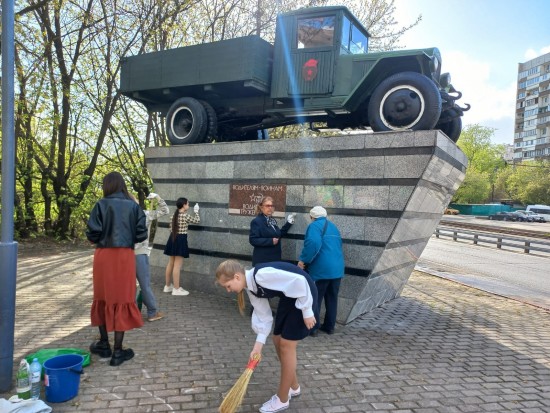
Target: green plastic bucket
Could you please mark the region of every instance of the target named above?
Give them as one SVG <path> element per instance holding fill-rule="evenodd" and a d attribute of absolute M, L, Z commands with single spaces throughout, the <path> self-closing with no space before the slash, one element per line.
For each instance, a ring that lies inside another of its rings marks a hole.
<path fill-rule="evenodd" d="M 44 348 L 46 349 L 41 349 L 36 352 L 25 357 L 30 366 L 34 358 L 37 358 L 41 365 L 44 366 L 45 361 L 52 358 L 60 355 L 69 354 L 78 354 L 84 357 L 83 367 L 89 366 L 90 362 L 90 352 L 77 348 Z M 42 371 L 41 379 L 44 380 L 44 367 Z"/>

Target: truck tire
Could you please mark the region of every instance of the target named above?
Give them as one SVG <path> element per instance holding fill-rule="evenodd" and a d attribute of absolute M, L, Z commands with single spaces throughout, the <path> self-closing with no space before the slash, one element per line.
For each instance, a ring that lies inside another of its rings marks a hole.
<path fill-rule="evenodd" d="M 207 124 L 207 115 L 204 106 L 196 99 L 188 97 L 177 99 L 171 106 L 166 117 L 166 128 L 169 141 L 174 145 L 189 144 L 202 141 L 206 138 Z"/>
<path fill-rule="evenodd" d="M 209 143 L 216 140 L 218 135 L 218 128 L 217 115 L 214 109 L 207 101 L 199 100 L 206 112 L 207 116 L 207 130 L 204 142 Z"/>
<path fill-rule="evenodd" d="M 447 122 L 439 125 L 439 129 L 449 137 L 452 141 L 456 143 L 460 136 L 462 129 L 462 122 L 461 117 L 457 117 Z"/>
<path fill-rule="evenodd" d="M 375 131 L 391 131 L 412 129 L 413 130 L 431 130 L 436 125 L 441 113 L 442 103 L 440 94 L 436 85 L 427 76 L 414 72 L 401 72 L 393 75 L 381 82 L 373 92 L 368 105 L 368 116 L 369 126 Z"/>

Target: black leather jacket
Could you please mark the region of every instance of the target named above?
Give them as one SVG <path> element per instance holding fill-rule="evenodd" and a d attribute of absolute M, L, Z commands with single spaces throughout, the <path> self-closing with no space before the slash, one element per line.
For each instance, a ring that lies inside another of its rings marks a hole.
<path fill-rule="evenodd" d="M 136 243 L 146 240 L 148 236 L 146 224 L 146 217 L 140 206 L 132 200 L 126 198 L 122 192 L 118 192 L 101 199 L 97 202 L 91 212 L 87 225 L 86 237 L 99 248 L 133 248 Z"/>

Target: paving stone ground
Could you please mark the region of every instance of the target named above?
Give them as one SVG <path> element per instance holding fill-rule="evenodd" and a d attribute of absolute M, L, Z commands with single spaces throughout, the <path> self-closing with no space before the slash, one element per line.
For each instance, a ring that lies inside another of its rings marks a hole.
<path fill-rule="evenodd" d="M 429 413 L 474 412 L 514 412 L 529 413 L 550 412 L 550 313 L 544 310 L 415 271 L 401 296 L 346 326 L 340 326 L 333 336 L 321 335 L 300 342 L 298 361 L 302 395 L 292 400 L 289 412 L 327 413 L 354 412 Z M 136 358 L 118 367 L 110 367 L 107 360 L 93 357 L 82 378 L 78 397 L 64 403 L 49 403 L 55 412 L 110 413 L 159 412 L 216 412 L 223 397 L 243 371 L 254 340 L 249 317 L 241 317 L 233 300 L 194 291 L 184 298 L 162 293 L 162 280 L 155 280 L 154 287 L 160 309 L 167 312 L 167 318 L 126 333 L 125 344 L 136 351 Z M 89 311 L 92 298 L 91 274 L 92 250 L 79 248 L 72 250 L 22 254 L 18 261 L 17 303 L 15 335 L 15 366 L 20 358 L 41 348 L 78 347 L 86 350 L 98 332 L 89 324 Z M 277 390 L 279 370 L 272 345 L 266 345 L 263 359 L 252 377 L 241 412 L 253 412 Z"/>

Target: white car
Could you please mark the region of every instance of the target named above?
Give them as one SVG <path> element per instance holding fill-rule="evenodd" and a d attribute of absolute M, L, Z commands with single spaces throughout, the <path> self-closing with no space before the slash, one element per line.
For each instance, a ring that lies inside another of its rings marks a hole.
<path fill-rule="evenodd" d="M 543 216 L 531 211 L 519 210 L 518 211 L 514 211 L 516 212 L 524 214 L 530 217 L 531 217 L 533 222 L 546 222 L 546 220 Z"/>

